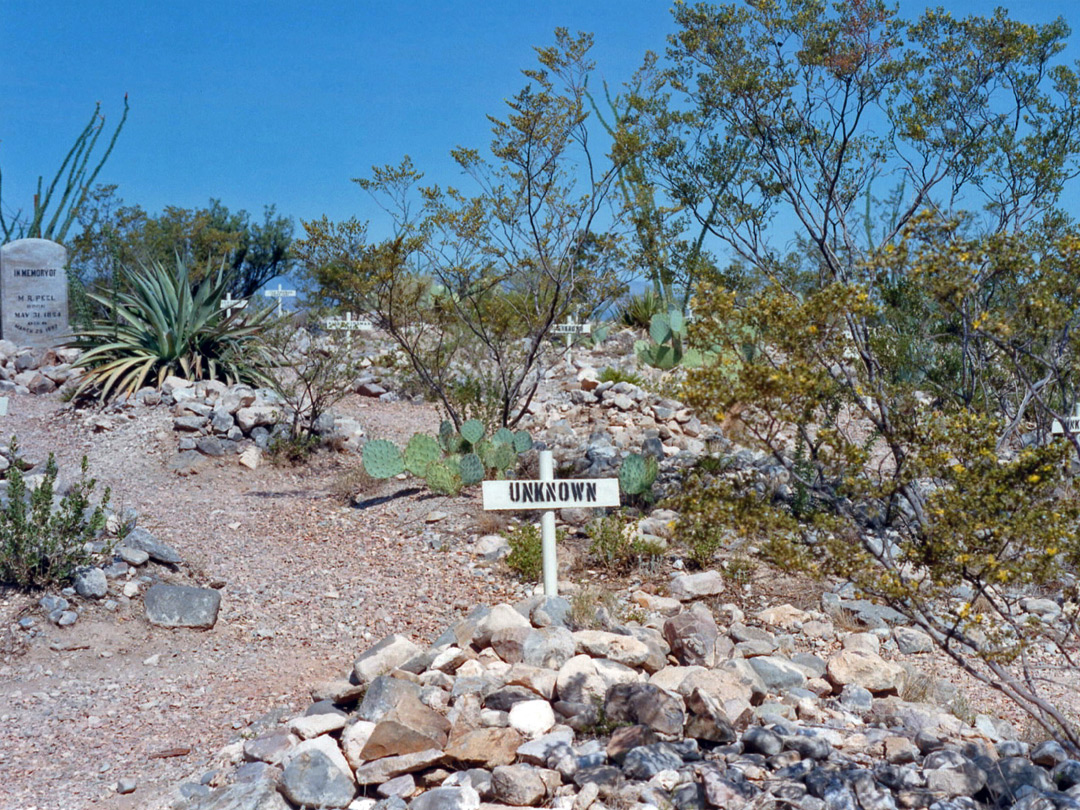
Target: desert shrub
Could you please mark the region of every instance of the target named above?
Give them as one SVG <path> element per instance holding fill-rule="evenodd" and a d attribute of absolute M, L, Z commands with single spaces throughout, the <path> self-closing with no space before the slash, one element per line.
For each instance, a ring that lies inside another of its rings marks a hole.
<path fill-rule="evenodd" d="M 521 579 L 531 582 L 539 581 L 542 573 L 542 542 L 540 530 L 535 524 L 523 524 L 513 528 L 504 534 L 510 546 L 511 550 L 505 559 L 507 564 Z"/>
<path fill-rule="evenodd" d="M 608 366 L 599 374 L 597 379 L 602 383 L 608 382 L 615 383 L 625 382 L 633 385 L 642 386 L 642 379 L 640 375 L 634 372 L 627 371 L 613 366 Z"/>
<path fill-rule="evenodd" d="M 287 320 L 282 320 L 263 330 L 258 345 L 263 369 L 269 385 L 281 398 L 286 407 L 285 435 L 276 437 L 276 442 L 285 459 L 293 463 L 303 462 L 319 445 L 315 428 L 321 417 L 350 392 L 360 370 L 359 357 L 344 340 L 325 335 L 317 336 Z"/>
<path fill-rule="evenodd" d="M 313 433 L 303 432 L 293 433 L 287 430 L 280 430 L 272 436 L 267 446 L 268 455 L 272 463 L 280 465 L 301 465 L 308 461 L 321 444 L 321 438 Z"/>
<path fill-rule="evenodd" d="M 0 582 L 24 588 L 38 588 L 60 583 L 68 579 L 77 567 L 91 562 L 94 556 L 87 546 L 105 525 L 105 511 L 109 498 L 109 490 L 105 491 L 100 503 L 92 507 L 90 500 L 96 481 L 87 477 L 87 458 L 83 456 L 80 480 L 54 506 L 54 488 L 58 470 L 54 455 L 50 454 L 40 484 L 28 494 L 25 477 L 18 463 L 12 463 L 7 473 L 7 502 L 0 510 Z M 17 459 L 17 442 L 13 436 L 10 447 L 11 457 Z"/>
<path fill-rule="evenodd" d="M 592 521 L 586 528 L 586 532 L 591 541 L 589 552 L 591 559 L 600 566 L 615 570 L 624 570 L 637 563 L 647 563 L 662 555 L 664 548 L 656 543 L 645 539 L 638 534 L 634 521 L 625 519 L 620 514 L 613 514 Z"/>
<path fill-rule="evenodd" d="M 188 266 L 178 259 L 173 270 L 156 261 L 124 270 L 124 289 L 109 295 L 86 293 L 108 313 L 105 318 L 95 320 L 89 328 L 79 330 L 71 344 L 85 351 L 76 363 L 87 370 L 77 389 L 77 395 L 87 394 L 103 401 L 120 394 L 133 393 L 145 385 L 160 385 L 170 374 L 191 380 L 214 379 L 228 383 L 245 382 L 261 385 L 267 381 L 261 370 L 265 357 L 253 342 L 269 318 L 270 310 L 244 317 L 239 309 L 228 315 L 219 306 L 231 278 L 223 266 L 198 282 L 191 282 Z"/>
<path fill-rule="evenodd" d="M 306 235 L 295 247 L 321 298 L 362 303 L 406 357 L 411 370 L 457 429 L 472 417 L 494 426 L 515 427 L 526 415 L 538 387 L 560 352 L 550 339 L 552 329 L 585 301 L 595 311 L 621 287 L 616 263 L 619 241 L 602 235 L 599 224 L 611 229 L 609 200 L 622 165 L 590 157 L 586 126 L 586 77 L 592 69 L 590 36 L 557 29 L 555 45 L 537 49 L 540 67 L 525 71 L 528 86 L 509 100 L 505 118 L 493 117 L 490 156 L 474 148 L 456 148 L 451 154 L 467 179 L 453 190 L 431 187 L 407 156 L 400 164 L 373 168 L 371 175 L 357 180 L 392 220 L 393 239 L 369 240 L 365 223 L 303 222 Z"/>

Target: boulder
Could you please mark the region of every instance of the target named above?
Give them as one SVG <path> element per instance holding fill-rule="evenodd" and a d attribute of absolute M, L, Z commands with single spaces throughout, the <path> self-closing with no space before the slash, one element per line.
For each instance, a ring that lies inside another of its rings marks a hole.
<path fill-rule="evenodd" d="M 436 749 L 418 752 L 405 755 L 388 757 L 358 765 L 355 769 L 356 782 L 362 785 L 381 784 L 392 778 L 407 773 L 412 773 L 441 764 L 446 758 L 446 754 L 442 750 Z"/>
<path fill-rule="evenodd" d="M 713 570 L 678 576 L 674 577 L 669 584 L 669 592 L 672 597 L 682 602 L 691 601 L 695 599 L 721 594 L 725 589 L 725 583 L 721 574 Z"/>
<path fill-rule="evenodd" d="M 366 760 L 379 759 L 383 757 L 403 755 L 443 747 L 446 743 L 451 724 L 442 715 L 426 706 L 414 697 L 408 696 L 403 699 L 377 723 L 361 752 L 361 757 Z"/>
<path fill-rule="evenodd" d="M 830 657 L 827 662 L 826 674 L 828 679 L 838 690 L 849 684 L 860 686 L 876 694 L 888 692 L 898 692 L 904 682 L 905 673 L 900 665 L 885 660 L 875 653 L 860 649 L 843 649 Z"/>
<path fill-rule="evenodd" d="M 136 527 L 127 534 L 122 541 L 124 546 L 146 552 L 151 560 L 160 563 L 173 565 L 181 563 L 182 559 L 178 552 L 171 547 L 157 540 L 157 538 L 148 531 L 140 527 Z"/>
<path fill-rule="evenodd" d="M 685 612 L 664 621 L 664 637 L 674 654 L 681 664 L 688 666 L 703 666 L 709 668 L 716 666 L 720 655 L 718 644 L 719 632 L 711 613 L 706 609 L 700 609 Z M 728 657 L 731 651 L 725 651 Z M 731 641 L 725 640 L 729 646 Z"/>
<path fill-rule="evenodd" d="M 403 664 L 421 652 L 421 648 L 402 635 L 393 634 L 384 638 L 360 655 L 354 662 L 354 675 L 357 681 L 362 684 L 369 683 L 377 677 L 385 674 Z"/>
<path fill-rule="evenodd" d="M 147 618 L 154 625 L 173 628 L 211 629 L 216 622 L 221 602 L 221 595 L 217 590 L 187 586 L 168 585 L 159 583 L 150 587 L 144 595 L 144 606 Z"/>
<path fill-rule="evenodd" d="M 347 808 L 356 794 L 356 786 L 351 769 L 332 738 L 325 736 L 301 743 L 288 756 L 281 779 L 281 793 L 294 804 L 330 808 Z"/>
<path fill-rule="evenodd" d="M 682 734 L 685 718 L 683 699 L 677 694 L 663 690 L 654 685 L 646 683 L 621 683 L 611 686 L 607 691 L 604 704 L 605 716 L 610 722 L 640 724 L 668 738 L 678 737 Z"/>
<path fill-rule="evenodd" d="M 449 786 L 435 788 L 424 793 L 412 800 L 409 806 L 410 810 L 479 810 L 481 803 L 480 796 L 476 790 L 468 786 Z"/>
<path fill-rule="evenodd" d="M 547 788 L 538 768 L 530 765 L 521 764 L 496 767 L 492 772 L 491 787 L 493 797 L 496 801 L 513 806 L 537 806 L 543 801 L 547 793 Z"/>
<path fill-rule="evenodd" d="M 595 658 L 606 658 L 629 667 L 640 667 L 648 660 L 650 653 L 648 646 L 643 642 L 631 636 L 596 630 L 583 630 L 573 633 L 576 653 L 586 653 Z"/>
<path fill-rule="evenodd" d="M 453 738 L 446 748 L 446 757 L 462 765 L 489 768 L 512 764 L 515 758 L 517 749 L 523 742 L 522 734 L 511 728 L 480 728 L 466 733 L 459 737 Z"/>
<path fill-rule="evenodd" d="M 604 659 L 594 659 L 587 655 L 577 655 L 570 659 L 559 669 L 556 685 L 556 692 L 559 700 L 574 703 L 593 704 L 604 700 L 609 687 L 617 683 L 627 683 L 641 680 L 640 674 L 629 667 Z"/>

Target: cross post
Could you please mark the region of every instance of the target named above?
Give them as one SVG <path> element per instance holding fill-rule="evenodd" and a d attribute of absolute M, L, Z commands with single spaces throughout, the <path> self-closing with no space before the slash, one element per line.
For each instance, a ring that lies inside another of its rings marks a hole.
<path fill-rule="evenodd" d="M 558 576 L 556 543 L 555 510 L 562 508 L 590 508 L 620 506 L 619 479 L 585 479 L 555 480 L 553 456 L 551 450 L 541 450 L 539 454 L 539 481 L 507 480 L 482 482 L 484 510 L 541 510 L 541 533 L 543 576 L 542 581 L 545 596 L 558 596 Z"/>

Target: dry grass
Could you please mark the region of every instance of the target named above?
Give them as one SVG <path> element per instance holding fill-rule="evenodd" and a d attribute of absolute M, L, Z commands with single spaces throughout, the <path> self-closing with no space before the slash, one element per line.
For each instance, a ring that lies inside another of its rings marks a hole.
<path fill-rule="evenodd" d="M 335 477 L 330 486 L 330 495 L 336 500 L 346 505 L 350 505 L 357 500 L 361 500 L 362 496 L 370 494 L 377 490 L 384 482 L 379 479 L 374 478 L 367 473 L 360 462 L 349 466 Z"/>
<path fill-rule="evenodd" d="M 488 512 L 480 511 L 473 515 L 472 530 L 479 535 L 502 534 L 506 532 L 510 525 L 511 520 L 510 516 L 503 512 Z"/>
<path fill-rule="evenodd" d="M 571 608 L 569 617 L 571 625 L 577 629 L 603 629 L 597 615 L 601 608 L 605 609 L 610 616 L 616 616 L 618 609 L 618 603 L 613 593 L 605 589 L 591 586 L 585 586 L 572 595 L 570 599 Z"/>

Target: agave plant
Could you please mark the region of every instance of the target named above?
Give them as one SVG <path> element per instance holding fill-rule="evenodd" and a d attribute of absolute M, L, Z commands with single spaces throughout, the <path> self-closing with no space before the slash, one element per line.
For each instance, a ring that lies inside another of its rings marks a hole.
<path fill-rule="evenodd" d="M 76 363 L 88 370 L 76 390 L 76 396 L 89 391 L 102 402 L 116 395 L 134 392 L 145 385 L 160 385 L 170 374 L 191 380 L 216 379 L 229 383 L 238 382 L 265 383 L 259 346 L 254 340 L 266 323 L 273 310 L 242 316 L 240 309 L 228 314 L 221 309 L 221 300 L 232 278 L 223 265 L 196 282 L 191 280 L 188 266 L 178 256 L 175 271 L 157 261 L 124 271 L 125 290 L 114 295 L 87 294 L 106 309 L 108 316 L 79 332 L 70 344 L 85 351 Z"/>

